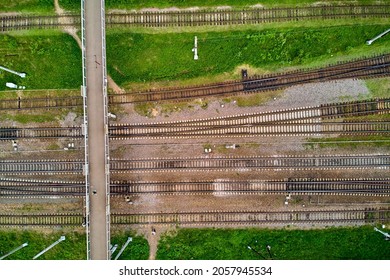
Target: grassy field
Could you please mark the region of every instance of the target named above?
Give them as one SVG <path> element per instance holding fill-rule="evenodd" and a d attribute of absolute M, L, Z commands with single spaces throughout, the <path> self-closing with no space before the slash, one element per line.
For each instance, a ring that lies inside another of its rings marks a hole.
<path fill-rule="evenodd" d="M 158 246 L 157 259 L 178 260 L 183 259 L 188 260 L 192 259 L 199 260 L 238 260 L 271 259 L 265 247 L 270 244 L 272 258 L 279 260 L 369 260 L 390 260 L 390 242 L 384 240 L 382 235 L 374 231 L 372 226 L 362 226 L 364 227 L 340 228 L 331 228 L 323 230 L 296 230 L 240 229 L 233 230 L 221 229 L 181 229 L 176 233 L 163 236 Z M 246 247 L 250 246 L 259 253 L 256 253 Z"/>
<path fill-rule="evenodd" d="M 0 35 L 0 65 L 19 72 L 24 72 L 28 75 L 23 79 L 16 75 L 4 71 L 0 71 L 0 90 L 6 89 L 5 82 L 11 82 L 20 86 L 24 86 L 28 89 L 72 89 L 79 88 L 81 84 L 82 71 L 81 64 L 81 51 L 77 44 L 71 36 L 59 32 L 46 30 L 44 31 L 22 32 Z"/>
<path fill-rule="evenodd" d="M 182 33 L 153 34 L 135 33 L 113 30 L 107 30 L 107 44 L 108 70 L 112 77 L 119 85 L 124 86 L 132 82 L 139 83 L 165 81 L 188 80 L 204 76 L 211 77 L 230 72 L 232 77 L 238 73 L 235 69 L 241 65 L 248 65 L 255 68 L 259 73 L 309 65 L 313 66 L 324 65 L 329 61 L 334 61 L 336 57 L 371 55 L 388 49 L 390 45 L 390 37 L 385 37 L 374 45 L 366 46 L 365 41 L 379 33 L 385 28 L 381 25 L 355 25 L 347 26 L 320 28 L 292 28 L 257 30 L 246 30 L 226 32 Z M 194 36 L 198 36 L 199 60 L 194 61 L 192 52 Z"/>
<path fill-rule="evenodd" d="M 207 7 L 222 6 L 243 7 L 247 7 L 261 3 L 264 7 L 285 6 L 292 6 L 310 4 L 318 3 L 317 0 L 263 0 L 262 1 L 256 0 L 210 0 L 206 1 L 202 0 L 148 0 L 144 1 L 132 0 L 105 0 L 107 10 L 108 9 L 132 9 L 149 8 L 153 7 L 160 8 L 177 7 L 181 8 L 192 7 Z M 61 6 L 69 10 L 80 10 L 80 1 L 76 0 L 59 0 Z M 343 1 L 345 2 L 362 3 L 366 4 L 377 3 L 377 1 L 371 0 L 360 0 L 356 1 Z M 326 0 L 321 3 L 334 3 L 335 1 Z"/>
<path fill-rule="evenodd" d="M 54 242 L 58 240 L 61 235 L 65 235 L 66 239 L 38 258 L 44 260 L 86 260 L 86 237 L 84 233 L 79 233 L 75 231 L 57 232 L 51 232 L 43 233 L 42 231 L 28 230 L 0 230 L 0 256 L 2 256 L 24 243 L 28 241 L 28 246 L 6 258 L 10 260 L 27 260 L 31 259 L 37 254 Z M 118 249 L 114 253 L 114 257 L 116 255 L 129 236 L 133 236 L 133 241 L 126 248 L 119 259 L 130 259 L 134 260 L 141 259 L 147 259 L 149 255 L 149 247 L 147 242 L 144 238 L 137 236 L 129 232 L 123 232 L 112 235 L 111 244 L 118 244 Z"/>
<path fill-rule="evenodd" d="M 52 0 L 17 0 L 13 1 L 7 0 L 0 0 L 0 11 L 3 12 L 17 12 L 21 13 L 40 14 L 54 14 L 54 1 Z"/>

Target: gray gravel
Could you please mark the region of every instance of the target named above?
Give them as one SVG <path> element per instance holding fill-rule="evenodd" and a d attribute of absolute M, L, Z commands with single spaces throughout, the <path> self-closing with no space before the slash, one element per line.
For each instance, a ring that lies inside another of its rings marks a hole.
<path fill-rule="evenodd" d="M 269 103 L 268 105 L 272 107 L 280 107 L 287 108 L 318 105 L 326 103 L 342 102 L 365 98 L 368 98 L 369 92 L 368 88 L 366 86 L 364 81 L 351 79 L 347 80 L 318 83 L 314 83 L 300 86 L 296 86 L 286 89 L 283 97 Z"/>

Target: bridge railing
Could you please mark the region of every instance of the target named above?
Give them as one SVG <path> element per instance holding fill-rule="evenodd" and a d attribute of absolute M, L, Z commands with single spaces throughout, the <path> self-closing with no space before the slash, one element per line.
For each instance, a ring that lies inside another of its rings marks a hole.
<path fill-rule="evenodd" d="M 107 84 L 107 80 L 106 57 L 106 45 L 105 22 L 105 1 L 101 0 L 101 17 L 102 35 L 101 33 L 102 41 L 102 71 L 103 75 L 102 79 L 103 85 L 102 84 L 103 89 L 104 111 L 105 140 L 105 175 L 106 197 L 106 223 L 107 232 L 106 230 L 107 237 L 106 239 L 108 243 L 106 248 L 110 248 L 110 171 L 109 164 L 110 166 L 109 155 L 109 147 L 108 124 L 108 107 Z M 108 250 L 107 254 L 107 259 L 111 259 L 111 252 L 112 251 Z"/>
<path fill-rule="evenodd" d="M 83 84 L 81 88 L 81 94 L 83 98 L 83 129 L 84 135 L 85 157 L 84 169 L 85 181 L 85 219 L 84 223 L 86 228 L 87 259 L 90 259 L 90 241 L 89 237 L 90 231 L 89 225 L 90 221 L 89 196 L 89 164 L 88 141 L 88 129 L 87 106 L 87 91 L 86 62 L 86 55 L 85 48 L 86 44 L 85 37 L 85 11 L 84 9 L 85 5 L 85 1 L 81 0 L 81 24 L 82 58 L 82 80 Z"/>

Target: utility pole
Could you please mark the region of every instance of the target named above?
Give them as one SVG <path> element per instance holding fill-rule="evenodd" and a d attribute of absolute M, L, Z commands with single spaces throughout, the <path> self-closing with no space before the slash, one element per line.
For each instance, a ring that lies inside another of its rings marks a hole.
<path fill-rule="evenodd" d="M 1 257 L 0 256 L 0 260 L 2 260 L 10 255 L 23 248 L 29 245 L 28 244 L 27 242 L 14 249 L 5 255 Z"/>
<path fill-rule="evenodd" d="M 129 236 L 128 239 L 125 244 L 124 244 L 119 252 L 115 258 L 115 260 L 117 260 L 123 252 L 128 245 L 132 240 L 131 236 L 130 238 Z"/>
<path fill-rule="evenodd" d="M 33 260 L 37 259 L 40 256 L 55 246 L 61 242 L 65 240 L 65 236 L 61 236 L 58 240 L 39 253 L 35 256 L 34 255 Z"/>
<path fill-rule="evenodd" d="M 273 257 L 271 251 L 271 246 L 269 245 L 267 245 L 266 248 L 271 259 L 273 259 Z"/>
<path fill-rule="evenodd" d="M 374 41 L 380 38 L 390 32 L 390 29 L 389 29 L 385 31 L 374 38 L 370 40 L 369 39 L 366 43 L 367 45 L 371 45 Z"/>
<path fill-rule="evenodd" d="M 26 73 L 21 73 L 10 69 L 2 66 L 0 66 L 0 69 L 11 73 L 19 76 L 22 78 L 25 78 L 26 77 Z"/>
<path fill-rule="evenodd" d="M 379 232 L 385 236 L 385 240 L 390 240 L 390 234 L 382 231 L 375 227 L 374 226 L 374 230 L 378 232 Z"/>
<path fill-rule="evenodd" d="M 261 253 L 255 250 L 255 249 L 248 245 L 247 248 L 252 251 L 259 255 L 260 256 L 264 259 L 266 259 Z"/>

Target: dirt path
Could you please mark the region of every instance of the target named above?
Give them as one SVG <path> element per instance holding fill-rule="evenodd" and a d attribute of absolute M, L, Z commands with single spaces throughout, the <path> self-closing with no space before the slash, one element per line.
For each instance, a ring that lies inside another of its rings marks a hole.
<path fill-rule="evenodd" d="M 64 27 L 63 30 L 65 32 L 72 36 L 76 41 L 81 49 L 82 48 L 82 44 L 81 40 L 77 34 L 77 28 L 71 27 Z M 107 74 L 108 86 L 109 88 L 113 90 L 114 93 L 124 93 L 125 91 L 117 85 L 113 79 L 108 75 Z M 61 16 L 66 14 L 66 11 L 60 7 L 58 0 L 54 0 L 55 11 L 57 15 Z M 60 22 L 62 23 L 66 23 L 67 18 L 60 18 Z"/>
<path fill-rule="evenodd" d="M 150 249 L 149 250 L 149 260 L 155 260 L 156 258 L 157 249 L 159 238 L 160 240 L 160 235 L 166 231 L 168 229 L 165 227 L 158 226 L 155 226 L 151 227 L 144 227 L 138 228 L 137 233 L 145 237 L 147 240 L 149 244 Z M 154 228 L 154 233 L 153 231 Z"/>

